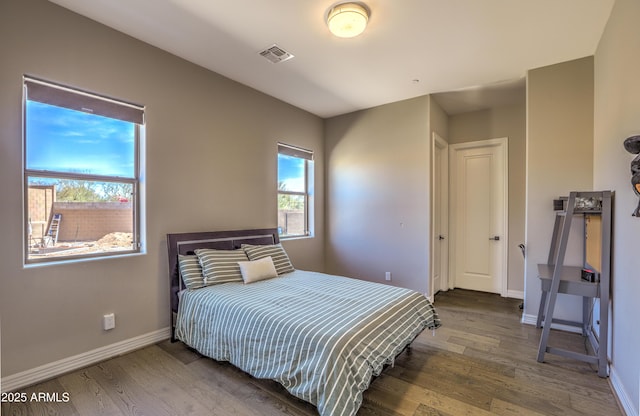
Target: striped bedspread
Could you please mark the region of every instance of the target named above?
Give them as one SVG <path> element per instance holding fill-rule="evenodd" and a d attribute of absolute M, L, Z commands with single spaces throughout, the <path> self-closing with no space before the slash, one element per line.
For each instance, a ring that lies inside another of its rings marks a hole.
<path fill-rule="evenodd" d="M 372 375 L 379 375 L 385 364 L 391 364 L 395 356 L 425 328 L 434 329 L 441 323 L 430 302 L 422 295 L 411 290 L 353 279 L 297 270 L 283 276 L 246 285 L 238 282 L 216 285 L 183 293 L 179 307 L 176 332 L 178 338 L 204 355 L 222 361 L 228 361 L 257 378 L 272 379 L 282 384 L 291 394 L 315 405 L 322 416 L 355 414 L 362 403 L 362 392 L 368 388 Z"/>

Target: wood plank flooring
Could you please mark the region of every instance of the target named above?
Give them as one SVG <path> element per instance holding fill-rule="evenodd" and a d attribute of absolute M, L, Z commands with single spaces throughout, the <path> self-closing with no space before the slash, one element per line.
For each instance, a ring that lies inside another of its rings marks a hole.
<path fill-rule="evenodd" d="M 358 415 L 456 416 L 461 415 L 622 415 L 607 379 L 600 378 L 589 364 L 550 355 L 542 365 L 535 361 L 540 331 L 532 326 L 520 324 L 519 301 L 488 294 L 457 289 L 437 295 L 435 304 L 444 325 L 434 333 L 426 331 L 375 380 L 364 394 L 364 401 Z M 107 416 L 134 415 L 162 416 L 237 415 L 317 415 L 315 407 L 290 395 L 274 381 L 255 379 L 227 363 L 219 363 L 201 356 L 183 345 L 166 341 L 101 363 L 22 390 L 29 395 L 39 392 L 69 394 L 70 401 L 57 403 L 33 402 L 22 404 L 2 403 L 2 415 L 103 415 Z M 583 352 L 585 348 L 584 339 L 576 334 L 552 331 L 550 344 Z"/>

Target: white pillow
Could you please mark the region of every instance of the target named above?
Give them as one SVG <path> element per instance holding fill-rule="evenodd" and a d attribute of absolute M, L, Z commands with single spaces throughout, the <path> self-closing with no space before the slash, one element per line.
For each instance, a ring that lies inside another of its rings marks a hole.
<path fill-rule="evenodd" d="M 244 283 L 246 284 L 262 280 L 273 278 L 278 276 L 272 258 L 269 256 L 256 260 L 252 261 L 238 262 Z"/>

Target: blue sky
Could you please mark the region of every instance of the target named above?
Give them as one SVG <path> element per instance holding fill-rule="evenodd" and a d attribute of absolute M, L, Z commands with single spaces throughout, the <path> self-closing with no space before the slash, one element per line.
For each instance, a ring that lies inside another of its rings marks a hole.
<path fill-rule="evenodd" d="M 286 186 L 285 190 L 292 191 L 304 192 L 304 160 L 299 158 L 278 154 L 278 182 L 284 182 Z"/>
<path fill-rule="evenodd" d="M 27 100 L 26 127 L 27 140 L 26 155 L 27 169 L 58 171 L 133 178 L 135 174 L 134 153 L 135 125 L 132 123 Z"/>

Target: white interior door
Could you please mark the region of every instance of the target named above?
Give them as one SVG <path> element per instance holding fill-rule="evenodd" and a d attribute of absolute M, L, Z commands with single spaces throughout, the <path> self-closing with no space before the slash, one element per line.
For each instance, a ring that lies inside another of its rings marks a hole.
<path fill-rule="evenodd" d="M 437 134 L 433 132 L 432 143 L 432 193 L 431 208 L 432 212 L 431 255 L 431 274 L 429 296 L 431 299 L 438 291 L 448 289 L 448 213 L 448 183 L 449 179 L 448 164 L 448 143 Z"/>
<path fill-rule="evenodd" d="M 452 224 L 452 256 L 451 267 L 455 287 L 486 292 L 498 293 L 506 297 L 507 249 L 507 138 L 458 144 L 450 146 Z"/>

